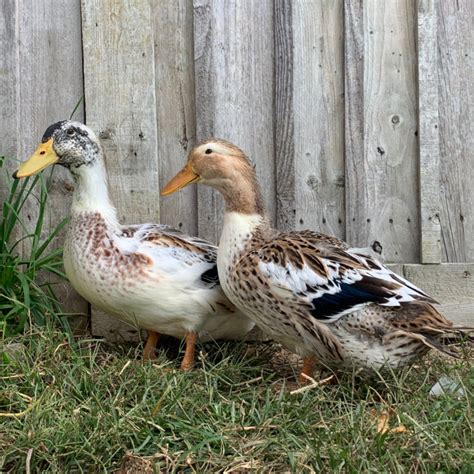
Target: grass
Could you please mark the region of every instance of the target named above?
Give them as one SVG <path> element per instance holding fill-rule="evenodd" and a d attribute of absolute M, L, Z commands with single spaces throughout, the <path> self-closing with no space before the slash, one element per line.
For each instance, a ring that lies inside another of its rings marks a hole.
<path fill-rule="evenodd" d="M 2 393 L 0 403 L 0 472 L 194 472 L 472 472 L 473 447 L 472 412 L 474 370 L 467 360 L 457 361 L 436 358 L 396 375 L 367 379 L 352 375 L 343 376 L 338 385 L 323 385 L 299 394 L 290 393 L 295 386 L 292 366 L 277 346 L 269 344 L 208 344 L 202 347 L 197 369 L 187 374 L 175 370 L 179 362 L 175 354 L 160 353 L 154 364 L 140 362 L 140 348 L 112 345 L 96 340 L 78 340 L 72 347 L 64 335 L 46 327 L 9 341 L 18 343 L 1 370 Z M 428 396 L 430 388 L 442 373 L 461 382 L 467 395 L 459 400 L 452 393 L 434 399 Z M 383 413 L 390 414 L 389 429 L 397 428 L 399 432 L 377 433 L 377 426 Z"/>
<path fill-rule="evenodd" d="M 69 326 L 56 299 L 50 278 L 51 274 L 60 279 L 66 279 L 62 267 L 62 248 L 52 249 L 50 245 L 66 224 L 67 219 L 62 220 L 46 237 L 42 237 L 46 222 L 46 204 L 48 195 L 45 176 L 41 175 L 20 181 L 7 178 L 10 187 L 0 212 L 0 335 L 8 336 L 22 332 L 29 323 L 44 324 L 51 318 L 61 320 L 64 330 Z M 22 211 L 29 200 L 36 200 L 38 211 L 32 224 Z M 0 157 L 0 172 L 7 173 L 4 157 Z"/>

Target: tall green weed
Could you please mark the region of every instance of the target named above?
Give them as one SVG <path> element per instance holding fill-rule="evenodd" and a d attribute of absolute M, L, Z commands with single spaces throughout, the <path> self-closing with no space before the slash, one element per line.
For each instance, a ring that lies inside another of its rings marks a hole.
<path fill-rule="evenodd" d="M 64 329 L 69 330 L 69 325 L 54 292 L 54 284 L 49 281 L 52 274 L 56 280 L 66 279 L 62 264 L 62 248 L 51 249 L 50 244 L 67 223 L 67 218 L 62 220 L 46 237 L 42 237 L 46 221 L 46 206 L 48 195 L 45 177 L 42 173 L 34 177 L 14 181 L 9 175 L 2 181 L 9 184 L 6 200 L 2 204 L 0 219 L 0 334 L 4 337 L 22 333 L 29 322 L 43 325 L 47 322 L 59 320 Z M 28 200 L 37 200 L 38 211 L 34 227 L 26 223 L 22 211 Z M 5 164 L 7 159 L 0 157 L 0 172 L 8 174 Z"/>

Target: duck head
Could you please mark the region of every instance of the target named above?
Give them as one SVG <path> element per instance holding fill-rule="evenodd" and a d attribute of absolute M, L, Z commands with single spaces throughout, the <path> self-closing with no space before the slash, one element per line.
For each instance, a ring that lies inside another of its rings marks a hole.
<path fill-rule="evenodd" d="M 74 175 L 74 171 L 83 166 L 90 166 L 95 162 L 100 154 L 100 147 L 99 140 L 91 129 L 79 122 L 66 120 L 54 123 L 47 128 L 42 138 L 41 144 L 37 148 L 31 157 L 24 162 L 19 166 L 18 170 L 13 173 L 13 177 L 18 179 L 33 175 L 52 165 L 58 164 L 68 168 Z"/>
<path fill-rule="evenodd" d="M 263 213 L 263 207 L 260 190 L 256 177 L 255 168 L 253 164 L 243 151 L 235 145 L 227 141 L 219 139 L 214 139 L 201 142 L 190 151 L 186 165 L 161 191 L 161 195 L 169 195 L 192 183 L 200 183 L 215 188 L 224 196 L 227 211 L 236 211 L 246 213 Z"/>
<path fill-rule="evenodd" d="M 193 148 L 189 154 L 187 162 L 185 166 L 165 187 L 160 194 L 164 195 L 168 195 L 192 183 L 198 182 L 218 189 L 225 186 L 226 182 L 239 178 L 239 173 L 249 174 L 247 172 L 253 173 L 253 167 L 243 151 L 231 143 L 224 140 L 216 139 L 201 142 Z"/>

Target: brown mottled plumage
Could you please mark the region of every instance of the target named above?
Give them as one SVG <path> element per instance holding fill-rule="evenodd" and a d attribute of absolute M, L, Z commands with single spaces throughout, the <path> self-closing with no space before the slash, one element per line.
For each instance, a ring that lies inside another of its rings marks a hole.
<path fill-rule="evenodd" d="M 192 150 L 185 167 L 164 189 L 162 194 L 169 194 L 191 183 L 198 182 L 214 187 L 224 196 L 226 207 L 224 225 L 217 258 L 219 275 L 224 291 L 231 301 L 275 339 L 308 359 L 315 356 L 326 365 L 338 368 L 344 367 L 395 368 L 408 364 L 432 348 L 451 355 L 456 355 L 442 343 L 445 334 L 452 334 L 459 339 L 464 335 L 463 328 L 456 328 L 433 307 L 435 301 L 410 282 L 396 274 L 372 257 L 338 239 L 308 230 L 283 233 L 272 228 L 265 214 L 263 203 L 254 168 L 243 152 L 237 147 L 222 140 L 206 140 Z M 308 360 L 304 367 L 312 367 Z"/>
<path fill-rule="evenodd" d="M 144 358 L 153 358 L 159 332 L 186 340 L 186 351 L 181 366 L 188 370 L 193 365 L 195 344 L 198 336 L 203 340 L 241 338 L 253 327 L 253 323 L 236 309 L 223 293 L 219 283 L 216 265 L 216 247 L 210 243 L 159 224 L 143 224 L 123 227 L 117 220 L 116 211 L 109 199 L 103 153 L 98 139 L 92 130 L 78 122 L 64 121 L 53 124 L 47 129 L 37 150 L 14 174 L 18 178 L 28 176 L 56 163 L 69 169 L 75 181 L 71 216 L 64 247 L 64 263 L 66 274 L 78 293 L 97 307 L 125 321 L 148 331 L 149 337 L 144 350 Z"/>

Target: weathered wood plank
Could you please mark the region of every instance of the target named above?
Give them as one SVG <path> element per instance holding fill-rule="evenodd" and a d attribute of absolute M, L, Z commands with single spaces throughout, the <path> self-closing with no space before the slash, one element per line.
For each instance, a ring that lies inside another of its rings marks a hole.
<path fill-rule="evenodd" d="M 270 0 L 247 1 L 225 0 L 214 2 L 209 0 L 194 0 L 194 39 L 197 127 L 197 137 L 201 139 L 213 136 L 230 140 L 242 148 L 255 161 L 270 217 L 275 217 L 275 185 L 273 133 L 273 6 Z M 200 235 L 212 241 L 218 241 L 223 214 L 222 200 L 214 191 L 202 186 L 198 189 L 198 227 Z"/>
<path fill-rule="evenodd" d="M 442 313 L 458 325 L 467 325 L 474 326 L 474 264 L 470 263 L 454 264 L 424 265 L 408 264 L 403 267 L 405 277 L 439 301 L 440 305 L 439 308 Z"/>
<path fill-rule="evenodd" d="M 80 1 L 73 1 L 66 4 L 58 0 L 44 3 L 26 0 L 21 2 L 1 2 L 2 37 L 1 96 L 1 125 L 4 145 L 3 153 L 22 161 L 35 149 L 48 125 L 55 121 L 69 117 L 83 93 Z M 49 183 L 49 196 L 46 223 L 43 230 L 44 237 L 63 219 L 68 215 L 73 188 L 71 179 L 65 169 L 54 169 L 53 179 Z M 88 306 L 69 285 L 62 283 L 55 290 L 66 312 L 87 314 Z M 35 223 L 38 211 L 37 202 L 30 200 L 26 205 L 23 213 L 28 222 Z M 63 234 L 54 241 L 51 248 L 62 245 Z M 83 119 L 83 106 L 76 111 L 79 120 Z M 85 320 L 76 318 L 74 322 L 83 325 Z M 10 169 L 16 166 L 11 162 Z M 25 245 L 23 251 L 28 253 Z"/>
<path fill-rule="evenodd" d="M 369 241 L 364 242 L 359 230 L 355 229 L 354 223 L 363 221 L 365 217 L 365 209 L 357 203 L 363 203 L 365 184 L 364 175 L 358 171 L 359 162 L 363 159 L 365 122 L 364 105 L 364 37 L 363 0 L 344 0 L 344 44 L 345 80 L 345 180 L 346 202 L 346 240 L 355 245 L 358 241 L 363 248 L 367 245 Z M 365 234 L 368 239 L 367 230 Z"/>
<path fill-rule="evenodd" d="M 474 57 L 473 53 L 474 37 L 474 2 L 470 0 L 458 0 L 454 2 L 445 1 L 437 3 L 439 9 L 438 20 L 438 36 L 439 58 L 438 70 L 439 84 L 439 121 L 441 164 L 441 226 L 443 249 L 443 260 L 450 262 L 474 262 L 474 193 L 473 189 L 474 175 L 474 136 L 473 132 L 474 112 Z"/>
<path fill-rule="evenodd" d="M 8 195 L 11 177 L 11 172 L 16 168 L 17 150 L 18 137 L 17 94 L 19 48 L 16 29 L 18 13 L 15 0 L 7 0 L 0 3 L 0 49 L 2 53 L 0 56 L 0 128 L 2 131 L 2 142 L 0 150 L 0 155 L 5 157 L 6 161 L 0 173 L 0 199 L 3 201 Z"/>
<path fill-rule="evenodd" d="M 344 188 L 344 124 L 343 5 L 341 1 L 331 3 L 309 2 L 293 2 L 284 0 L 275 3 L 275 117 L 276 131 L 275 135 L 277 190 L 277 222 L 280 229 L 310 228 L 345 238 Z"/>
<path fill-rule="evenodd" d="M 112 200 L 118 209 L 120 221 L 126 223 L 136 223 L 159 219 L 159 190 L 157 144 L 157 122 L 156 117 L 153 25 L 150 4 L 147 0 L 134 0 L 126 2 L 82 0 L 85 96 L 87 123 L 99 134 L 106 154 L 106 164 Z"/>
<path fill-rule="evenodd" d="M 344 170 L 344 100 L 343 5 L 342 1 L 328 2 L 293 2 L 293 32 L 294 52 L 293 71 L 294 129 L 296 197 L 295 201 L 296 215 L 296 227 L 301 228 L 310 228 L 343 238 L 345 237 Z"/>
<path fill-rule="evenodd" d="M 418 91 L 419 117 L 419 144 L 420 162 L 419 177 L 420 193 L 421 257 L 421 263 L 439 263 L 441 258 L 440 198 L 439 149 L 438 86 L 437 66 L 438 62 L 437 27 L 437 9 L 435 0 L 418 0 L 417 4 L 418 32 Z"/>
<path fill-rule="evenodd" d="M 410 0 L 400 0 L 389 2 L 379 2 L 375 0 L 363 0 L 345 3 L 346 91 L 346 205 L 347 236 L 350 243 L 358 247 L 363 247 L 375 240 L 380 241 L 387 261 L 419 261 L 418 148 L 416 139 L 417 127 L 417 104 L 415 18 L 414 2 Z"/>
<path fill-rule="evenodd" d="M 397 274 L 403 276 L 403 265 L 401 264 L 387 264 L 387 267 Z"/>
<path fill-rule="evenodd" d="M 83 94 L 82 55 L 80 17 L 80 1 L 73 1 L 66 4 L 58 0 L 44 3 L 33 0 L 18 2 L 19 80 L 17 85 L 19 129 L 18 159 L 23 160 L 35 149 L 48 125 L 56 121 L 69 117 L 78 101 Z M 56 166 L 49 188 L 49 211 L 50 225 L 46 232 L 54 225 L 68 215 L 73 187 L 71 178 L 66 170 Z M 82 104 L 77 111 L 76 118 L 82 121 L 84 110 Z M 66 36 L 68 41 L 63 41 Z"/>
<path fill-rule="evenodd" d="M 127 2 L 82 0 L 85 96 L 87 123 L 99 134 L 106 153 L 106 163 L 112 199 L 117 207 L 121 222 L 135 223 L 159 220 L 159 169 L 157 151 L 157 133 L 153 28 L 153 16 L 148 0 L 134 0 Z M 93 334 L 101 335 L 99 323 L 100 314 L 93 309 Z"/>
<path fill-rule="evenodd" d="M 93 307 L 91 331 L 93 335 L 105 338 L 107 341 L 119 343 L 128 342 L 132 342 L 137 343 L 146 341 L 147 334 L 145 330 L 141 330 L 136 327 L 121 321 L 115 317 Z"/>
<path fill-rule="evenodd" d="M 160 185 L 163 186 L 182 166 L 189 151 L 195 143 L 196 134 L 195 123 L 193 28 L 193 9 L 192 0 L 168 0 L 158 3 L 152 3 L 154 22 L 156 101 L 158 132 L 158 150 Z M 160 210 L 161 221 L 191 234 L 197 234 L 197 207 L 196 198 L 197 190 L 194 185 L 161 201 Z"/>
<path fill-rule="evenodd" d="M 274 3 L 274 46 L 275 70 L 275 157 L 276 195 L 276 224 L 278 229 L 289 230 L 296 228 L 296 207 L 295 203 L 296 197 L 294 123 L 294 100 L 293 96 L 294 82 L 293 66 L 294 60 L 293 15 L 293 2 L 289 0 L 279 0 Z"/>

